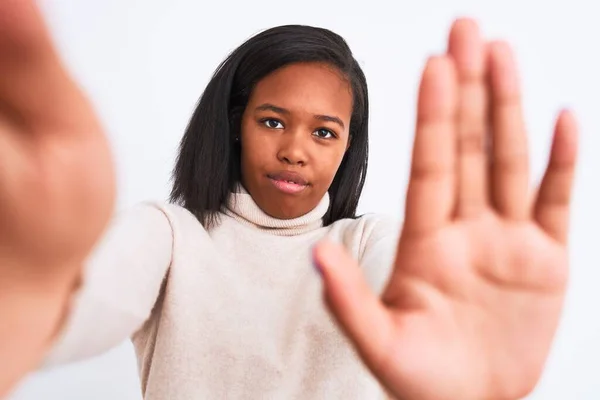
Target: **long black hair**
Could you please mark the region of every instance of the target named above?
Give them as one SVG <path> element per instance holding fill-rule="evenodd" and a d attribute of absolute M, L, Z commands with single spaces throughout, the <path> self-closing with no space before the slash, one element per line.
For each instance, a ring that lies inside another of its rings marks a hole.
<path fill-rule="evenodd" d="M 170 199 L 192 212 L 205 227 L 217 222 L 217 217 L 240 179 L 240 147 L 235 140 L 239 133 L 242 115 L 255 85 L 264 77 L 275 70 L 289 64 L 312 62 L 325 63 L 337 69 L 350 84 L 353 96 L 353 108 L 350 125 L 350 145 L 329 189 L 330 206 L 324 218 L 324 224 L 328 225 L 342 218 L 355 218 L 359 199 L 365 182 L 368 159 L 368 90 L 364 74 L 346 42 L 342 37 L 326 29 L 300 25 L 287 25 L 268 29 L 251 38 L 237 48 L 220 64 L 201 97 L 183 136 L 173 174 L 173 186 Z"/>

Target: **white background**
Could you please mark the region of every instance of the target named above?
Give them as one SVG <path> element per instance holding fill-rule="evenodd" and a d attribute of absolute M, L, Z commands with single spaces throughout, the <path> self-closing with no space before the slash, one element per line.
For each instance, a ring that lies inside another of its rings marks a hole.
<path fill-rule="evenodd" d="M 369 78 L 371 101 L 371 159 L 368 182 L 360 206 L 361 212 L 372 211 L 401 216 L 414 121 L 415 97 L 419 74 L 427 55 L 445 50 L 446 33 L 453 18 L 464 15 L 478 17 L 487 36 L 507 38 L 515 45 L 521 67 L 535 175 L 538 179 L 545 163 L 555 111 L 564 106 L 574 107 L 582 124 L 581 152 L 572 226 L 572 277 L 564 318 L 545 375 L 532 399 L 600 399 L 600 289 L 600 266 L 596 240 L 600 195 L 595 187 L 600 166 L 600 77 L 600 25 L 594 2 L 583 0 L 532 2 L 467 0 L 373 1 L 322 0 L 282 1 L 223 1 L 210 3 L 206 1 L 110 0 L 96 1 L 46 0 L 41 3 L 64 60 L 90 96 L 102 118 L 114 146 L 119 176 L 119 208 L 127 207 L 146 199 L 167 199 L 169 179 L 177 145 L 194 105 L 217 64 L 237 45 L 260 30 L 280 24 L 297 23 L 327 27 L 346 38 Z M 131 346 L 126 343 L 107 354 L 90 361 L 29 377 L 14 394 L 11 400 L 72 400 L 140 399 L 135 362 Z"/>

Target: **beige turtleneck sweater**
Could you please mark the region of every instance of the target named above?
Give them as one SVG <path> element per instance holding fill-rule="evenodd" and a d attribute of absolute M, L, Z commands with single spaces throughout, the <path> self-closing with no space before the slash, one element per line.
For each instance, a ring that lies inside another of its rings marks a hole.
<path fill-rule="evenodd" d="M 83 359 L 105 351 L 131 337 L 136 351 L 144 398 L 148 400 L 220 399 L 383 399 L 385 393 L 359 359 L 328 313 L 322 301 L 322 283 L 311 262 L 311 246 L 325 236 L 343 243 L 360 263 L 369 282 L 375 291 L 381 291 L 390 273 L 399 226 L 373 215 L 338 221 L 327 227 L 322 227 L 322 218 L 329 206 L 328 196 L 309 214 L 290 220 L 277 220 L 263 213 L 248 193 L 235 193 L 218 226 L 207 231 L 188 210 L 173 205 L 143 204 L 118 217 L 90 259 L 83 288 L 77 295 L 67 323 L 47 362 L 52 365 Z"/>

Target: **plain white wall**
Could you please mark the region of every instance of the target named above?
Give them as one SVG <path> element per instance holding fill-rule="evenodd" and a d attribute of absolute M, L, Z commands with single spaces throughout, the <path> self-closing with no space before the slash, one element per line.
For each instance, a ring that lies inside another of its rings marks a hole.
<path fill-rule="evenodd" d="M 475 0 L 423 0 L 415 2 L 324 0 L 306 0 L 294 2 L 232 1 L 207 2 L 187 0 L 106 0 L 100 1 L 46 0 L 41 3 L 57 43 L 70 69 L 88 92 L 102 118 L 114 146 L 119 176 L 119 208 L 127 207 L 146 199 L 166 199 L 169 188 L 169 177 L 179 139 L 197 99 L 218 63 L 236 46 L 257 31 L 276 25 L 296 23 L 324 26 L 345 36 L 363 67 L 369 82 L 372 108 L 371 131 L 371 160 L 368 180 L 360 209 L 401 216 L 413 132 L 415 97 L 420 70 L 428 54 L 443 51 L 449 25 L 455 16 L 468 15 L 479 18 L 487 35 L 507 38 L 515 45 L 522 70 L 526 111 L 531 136 L 533 168 L 538 179 L 546 159 L 556 109 L 566 105 L 574 106 L 582 125 L 582 147 L 572 223 L 572 279 L 564 317 L 544 378 L 532 399 L 600 399 L 600 316 L 596 310 L 600 302 L 600 266 L 596 243 L 600 198 L 593 175 L 600 170 L 600 138 L 600 115 L 597 98 L 600 94 L 598 43 L 600 31 L 593 2 L 583 0 L 532 2 L 509 0 L 498 2 Z M 131 346 L 126 343 L 107 354 L 90 361 L 31 376 L 14 393 L 11 400 L 140 399 L 137 374 Z"/>

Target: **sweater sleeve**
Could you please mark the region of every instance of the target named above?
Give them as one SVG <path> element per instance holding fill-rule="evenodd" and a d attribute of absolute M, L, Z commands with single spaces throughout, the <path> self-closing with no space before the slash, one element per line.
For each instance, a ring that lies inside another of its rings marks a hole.
<path fill-rule="evenodd" d="M 374 217 L 369 225 L 364 246 L 360 260 L 360 264 L 364 271 L 367 280 L 373 290 L 379 294 L 384 290 L 388 280 L 392 273 L 401 226 L 400 222 L 390 217 L 378 215 Z"/>
<path fill-rule="evenodd" d="M 121 343 L 133 335 L 142 325 L 150 315 L 160 291 L 171 261 L 173 237 L 171 226 L 167 217 L 159 206 L 143 203 L 117 216 L 91 255 L 85 267 L 82 286 L 74 295 L 69 313 L 54 344 L 46 358 L 45 367 L 82 360 L 102 353 Z"/>

